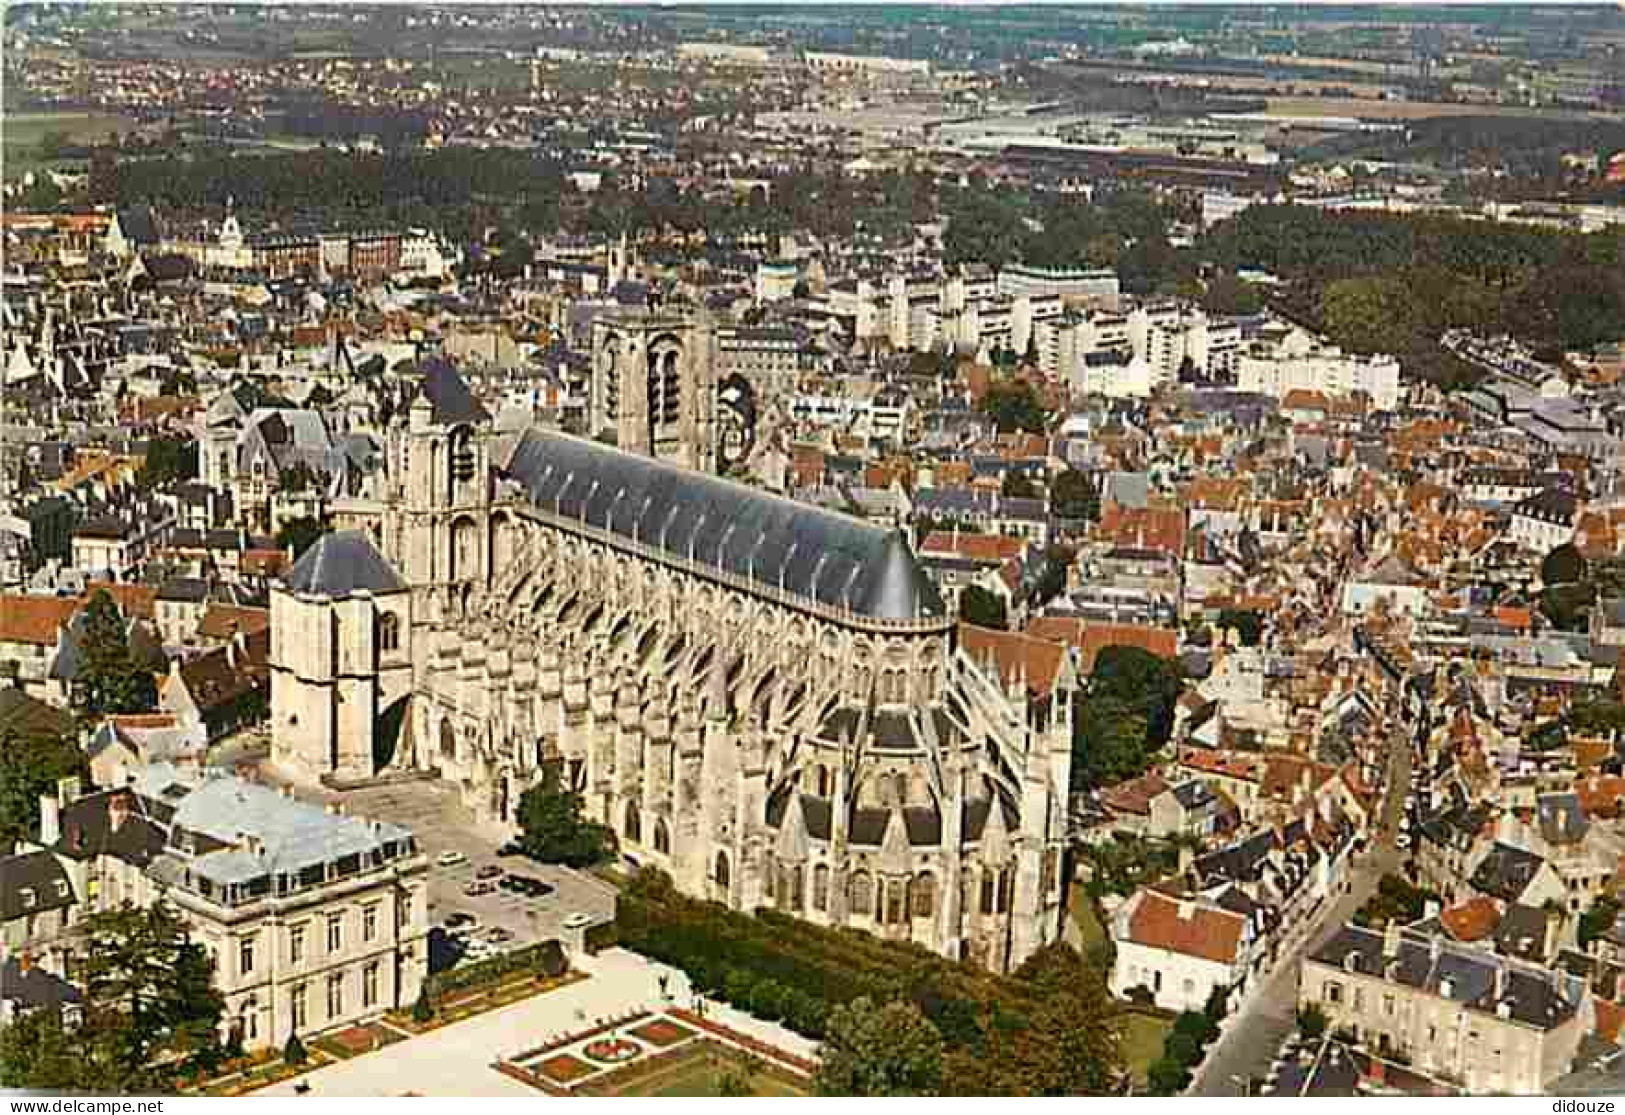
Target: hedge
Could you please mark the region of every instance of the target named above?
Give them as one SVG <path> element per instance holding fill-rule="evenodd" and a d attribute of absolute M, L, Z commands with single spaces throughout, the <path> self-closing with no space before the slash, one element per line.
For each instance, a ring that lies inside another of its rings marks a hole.
<path fill-rule="evenodd" d="M 435 974 L 429 978 L 430 994 L 436 998 L 447 993 L 473 988 L 497 981 L 516 972 L 529 971 L 539 976 L 550 974 L 547 969 L 557 966 L 557 958 L 563 948 L 557 941 L 549 940 L 497 955 L 482 961 Z"/>

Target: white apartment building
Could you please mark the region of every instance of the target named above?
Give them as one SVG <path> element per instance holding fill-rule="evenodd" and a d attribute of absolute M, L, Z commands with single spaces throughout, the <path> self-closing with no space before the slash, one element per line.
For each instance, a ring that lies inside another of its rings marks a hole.
<path fill-rule="evenodd" d="M 1343 353 L 1338 347 L 1321 344 L 1317 338 L 1301 329 L 1294 329 L 1276 348 L 1258 347 L 1239 353 L 1236 359 L 1236 379 L 1239 390 L 1256 392 L 1279 398 L 1294 390 L 1317 391 L 1328 395 L 1348 396 L 1360 391 L 1368 396 L 1376 410 L 1396 410 L 1400 401 L 1400 372 L 1398 359 L 1387 355 L 1361 356 Z"/>
<path fill-rule="evenodd" d="M 1116 271 L 1109 269 L 1048 269 L 1018 265 L 1013 265 L 999 271 L 996 282 L 996 292 L 1009 298 L 1023 295 L 1032 296 L 1116 298 L 1120 295 L 1120 285 Z"/>

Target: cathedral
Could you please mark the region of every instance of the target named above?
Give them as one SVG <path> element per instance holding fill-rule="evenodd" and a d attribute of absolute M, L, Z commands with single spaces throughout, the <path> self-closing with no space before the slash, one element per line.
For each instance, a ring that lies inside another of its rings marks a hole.
<path fill-rule="evenodd" d="M 646 410 L 646 385 L 621 430 L 643 453 L 536 428 L 502 435 L 454 371 L 439 365 L 386 437 L 391 481 L 377 516 L 325 537 L 304 554 L 272 599 L 273 761 L 297 776 L 341 787 L 409 771 L 450 780 L 480 818 L 511 823 L 519 796 L 555 764 L 594 818 L 614 828 L 625 857 L 666 870 L 682 891 L 749 911 L 767 905 L 824 925 L 853 926 L 1005 971 L 1059 935 L 1074 678 L 1068 675 L 1042 703 L 958 646 L 955 623 L 902 534 L 663 460 L 663 424 L 679 439 L 705 427 L 684 407 L 711 409 L 680 383 L 670 423 Z M 624 393 L 626 351 L 656 374 L 685 366 L 684 333 L 654 322 L 622 331 L 612 367 Z"/>

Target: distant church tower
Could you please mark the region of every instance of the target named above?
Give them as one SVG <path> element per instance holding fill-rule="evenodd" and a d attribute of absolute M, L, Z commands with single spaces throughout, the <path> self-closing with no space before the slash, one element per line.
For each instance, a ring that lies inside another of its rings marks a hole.
<path fill-rule="evenodd" d="M 710 321 L 698 316 L 642 311 L 602 316 L 593 323 L 593 360 L 588 433 L 596 438 L 611 435 L 619 448 L 704 471 L 715 471 L 715 417 L 717 384 Z"/>
<path fill-rule="evenodd" d="M 432 622 L 441 612 L 460 613 L 489 571 L 490 466 L 490 416 L 449 362 L 435 357 L 426 362 L 422 384 L 408 411 L 406 429 L 393 432 L 394 473 L 403 478 L 401 491 L 385 529 L 384 547 L 424 604 L 419 619 Z"/>

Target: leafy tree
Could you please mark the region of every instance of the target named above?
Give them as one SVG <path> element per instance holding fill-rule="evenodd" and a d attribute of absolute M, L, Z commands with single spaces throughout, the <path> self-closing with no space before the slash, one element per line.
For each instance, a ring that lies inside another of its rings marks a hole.
<path fill-rule="evenodd" d="M 75 1092 L 100 1090 L 102 1082 L 86 1058 L 82 1032 L 65 1027 L 60 1009 L 37 1009 L 19 1015 L 8 1025 L 0 1029 L 0 1078 L 11 1088 Z"/>
<path fill-rule="evenodd" d="M 1147 1082 L 1150 1092 L 1155 1095 L 1169 1096 L 1181 1093 L 1190 1084 L 1191 1076 L 1185 1064 L 1165 1054 L 1152 1064 L 1147 1071 Z"/>
<path fill-rule="evenodd" d="M 309 516 L 304 516 L 283 522 L 276 535 L 276 542 L 279 549 L 291 552 L 295 561 L 327 531 L 326 525 L 319 519 Z"/>
<path fill-rule="evenodd" d="M 82 777 L 88 774 L 85 755 L 70 737 L 47 732 L 24 732 L 8 727 L 0 730 L 0 848 L 10 849 L 19 841 L 35 838 L 39 822 L 39 802 L 41 795 L 52 793 L 60 779 L 76 775 Z"/>
<path fill-rule="evenodd" d="M 290 1032 L 289 1037 L 283 1048 L 283 1060 L 285 1065 L 292 1067 L 304 1066 L 308 1059 L 307 1051 L 297 1032 Z"/>
<path fill-rule="evenodd" d="M 135 475 L 135 483 L 142 491 L 149 491 L 178 482 L 195 478 L 198 471 L 197 444 L 194 438 L 155 437 L 148 442 L 142 464 Z"/>
<path fill-rule="evenodd" d="M 202 946 L 191 939 L 185 921 L 164 901 L 143 909 L 127 905 L 92 915 L 83 922 L 69 971 L 84 991 L 83 1022 L 76 1036 L 81 1056 L 79 1089 L 127 1092 L 168 1090 L 171 1073 L 204 1053 L 218 1057 L 218 1031 L 224 1001 L 212 985 L 212 965 Z"/>
<path fill-rule="evenodd" d="M 1263 309 L 1263 299 L 1255 286 L 1240 279 L 1232 273 L 1226 272 L 1215 277 L 1207 286 L 1202 295 L 1201 304 L 1206 311 L 1212 314 L 1224 316 L 1236 316 L 1256 314 Z"/>
<path fill-rule="evenodd" d="M 1023 472 L 1013 469 L 1006 472 L 1001 485 L 1001 495 L 1007 498 L 1024 498 L 1029 499 L 1038 498 L 1040 494 L 1037 485 Z"/>
<path fill-rule="evenodd" d="M 1572 543 L 1565 543 L 1551 550 L 1542 561 L 1540 569 L 1541 580 L 1545 586 L 1578 584 L 1586 579 L 1586 563 L 1579 551 Z"/>
<path fill-rule="evenodd" d="M 959 600 L 959 618 L 964 622 L 980 627 L 1004 630 L 1008 622 L 1005 602 L 1001 597 L 979 585 L 968 585 L 961 593 Z"/>
<path fill-rule="evenodd" d="M 1034 1007 L 1025 1021 L 992 1027 L 984 1057 L 991 1078 L 988 1082 L 995 1094 L 1046 1096 L 1109 1094 L 1115 1088 L 1123 1060 L 1118 1007 L 1110 1000 L 1101 970 L 1092 967 L 1070 946 L 1058 943 L 1039 949 L 1017 971 L 1016 978 L 1031 985 L 1035 993 Z"/>
<path fill-rule="evenodd" d="M 1022 379 L 991 384 L 979 403 L 980 410 L 992 419 L 997 429 L 1003 433 L 1022 431 L 1036 433 L 1042 432 L 1047 428 L 1048 414 L 1034 387 Z"/>
<path fill-rule="evenodd" d="M 542 975 L 548 978 L 557 978 L 564 975 L 568 969 L 568 959 L 561 944 L 556 939 L 544 942 L 538 951 L 537 962 Z"/>
<path fill-rule="evenodd" d="M 1263 616 L 1255 610 L 1222 609 L 1218 618 L 1218 625 L 1221 629 L 1238 631 L 1242 646 L 1257 647 L 1261 639 L 1264 625 Z"/>
<path fill-rule="evenodd" d="M 433 1019 L 435 1012 L 434 1004 L 431 998 L 427 981 L 425 981 L 415 1002 L 412 1009 L 412 1020 L 420 1025 L 426 1024 Z M 297 1035 L 290 1035 L 290 1043 L 297 1040 Z"/>
<path fill-rule="evenodd" d="M 561 787 L 557 764 L 548 766 L 543 782 L 525 791 L 519 802 L 517 818 L 521 829 L 520 844 L 527 855 L 544 862 L 561 863 L 573 867 L 586 867 L 603 861 L 611 855 L 615 847 L 614 833 L 609 827 L 587 820 L 583 814 L 584 803 L 580 793 Z"/>
<path fill-rule="evenodd" d="M 137 661 L 131 650 L 124 621 L 110 594 L 105 589 L 97 591 L 85 609 L 84 627 L 80 642 L 81 664 L 73 683 L 73 705 L 83 717 L 94 718 L 117 714 L 148 712 L 156 706 L 157 692 L 154 676 Z"/>
<path fill-rule="evenodd" d="M 876 1008 L 870 999 L 862 996 L 831 1011 L 814 1086 L 824 1096 L 877 1097 L 931 1095 L 940 1091 L 943 1078 L 943 1041 L 939 1032 L 914 1004 L 900 999 Z"/>
<path fill-rule="evenodd" d="M 1299 1008 L 1297 1015 L 1297 1029 L 1307 1038 L 1316 1039 L 1322 1036 L 1328 1028 L 1329 1021 L 1323 1009 L 1317 1004 L 1312 1003 Z"/>
<path fill-rule="evenodd" d="M 1050 486 L 1051 512 L 1061 518 L 1093 521 L 1099 518 L 1099 495 L 1089 474 L 1069 467 L 1054 478 Z"/>
<path fill-rule="evenodd" d="M 1604 894 L 1599 896 L 1579 920 L 1577 930 L 1577 937 L 1580 948 L 1585 949 L 1594 941 L 1610 931 L 1618 917 L 1621 907 L 1619 900 L 1611 895 Z"/>
<path fill-rule="evenodd" d="M 1074 717 L 1073 756 L 1074 777 L 1081 786 L 1105 786 L 1144 772 L 1152 756 L 1171 737 L 1174 707 L 1183 686 L 1178 666 L 1138 647 L 1110 646 L 1098 653 L 1088 687 L 1081 693 Z"/>

